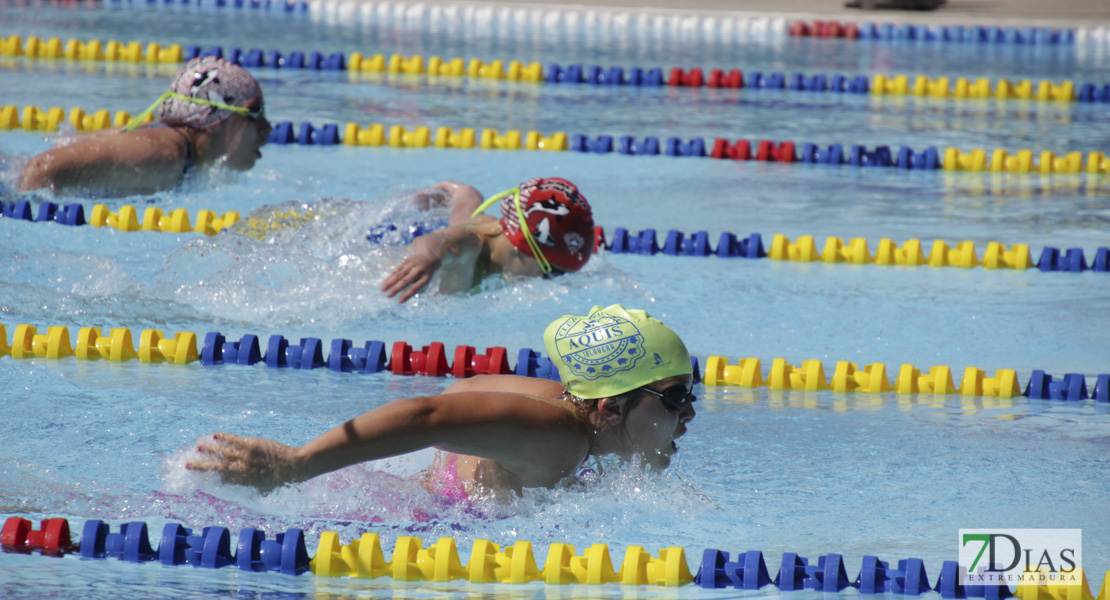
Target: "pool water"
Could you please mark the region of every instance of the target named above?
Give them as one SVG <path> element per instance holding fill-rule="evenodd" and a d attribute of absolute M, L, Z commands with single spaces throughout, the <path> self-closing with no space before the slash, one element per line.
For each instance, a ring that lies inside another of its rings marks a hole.
<path fill-rule="evenodd" d="M 1110 177 L 904 171 L 608 154 L 301 146 L 267 146 L 258 165 L 245 175 L 215 171 L 173 192 L 124 199 L 38 198 L 81 203 L 241 212 L 310 211 L 319 218 L 257 241 L 234 230 L 215 236 L 121 231 L 0 219 L 0 318 L 10 338 L 17 325 L 114 328 L 207 334 L 335 338 L 430 344 L 542 349 L 541 328 L 554 318 L 617 302 L 646 309 L 679 331 L 703 366 L 710 355 L 790 363 L 819 358 L 830 379 L 837 361 L 950 367 L 957 379 L 966 367 L 1016 370 L 1023 384 L 1036 368 L 1055 375 L 1110 373 L 1110 278 L 1107 274 L 833 264 L 603 253 L 580 273 L 552 280 L 492 284 L 465 297 L 424 296 L 402 306 L 381 296 L 377 286 L 402 250 L 365 241 L 366 230 L 419 217 L 406 207 L 412 193 L 443 179 L 465 181 L 490 194 L 536 175 L 565 176 L 580 185 L 608 236 L 618 227 L 696 232 L 801 236 L 866 237 L 873 252 L 880 238 L 962 241 L 1029 244 L 1035 260 L 1042 247 L 1094 249 L 1110 245 Z M 410 484 L 431 453 L 360 465 L 263 496 L 182 469 L 198 438 L 219 430 L 302 443 L 344 420 L 395 398 L 436 393 L 451 379 L 247 367 L 94 362 L 0 357 L 0 396 L 3 400 L 0 517 L 102 519 L 114 525 L 142 519 L 157 533 L 165 523 L 305 531 L 310 545 L 331 529 L 346 543 L 367 531 L 380 534 L 387 556 L 398 536 L 454 537 L 465 558 L 474 540 L 532 541 L 540 561 L 551 543 L 607 543 L 616 562 L 628 546 L 683 546 L 694 570 L 704 549 L 763 550 L 773 576 L 782 553 L 841 554 L 853 579 L 863 556 L 924 559 L 931 583 L 955 553 L 958 528 L 1082 528 L 1088 581 L 1096 595 L 1110 563 L 1110 519 L 1106 515 L 1109 417 L 1107 403 L 926 395 L 805 393 L 699 385 L 698 414 L 671 469 L 661 474 L 606 462 L 599 478 L 568 489 L 530 491 L 508 505 L 447 506 Z M 258 69 L 271 120 L 320 124 L 354 122 L 663 137 L 695 137 L 898 146 L 1092 151 L 1105 148 L 1110 129 L 1104 104 L 940 100 L 742 90 L 594 87 Z M 447 24 L 346 23 L 305 15 L 98 4 L 0 8 L 11 35 L 373 53 L 615 65 L 797 71 L 1099 80 L 1106 59 L 1082 48 L 874 44 L 777 36 L 725 40 L 656 33 L 560 29 L 557 35 L 530 35 L 527 28 L 480 32 Z M 0 553 L 0 588 L 11 597 L 174 597 L 727 597 L 742 592 L 602 586 L 482 586 L 287 576 Z M 0 76 L 5 104 L 139 111 L 162 92 L 174 68 L 2 58 Z M 0 182 L 14 188 L 19 166 L 52 143 L 51 135 L 0 132 Z"/>

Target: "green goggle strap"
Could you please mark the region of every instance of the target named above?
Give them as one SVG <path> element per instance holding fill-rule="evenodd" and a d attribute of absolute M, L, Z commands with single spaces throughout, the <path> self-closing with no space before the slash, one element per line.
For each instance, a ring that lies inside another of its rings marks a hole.
<path fill-rule="evenodd" d="M 520 202 L 520 187 L 516 187 L 496 194 L 485 200 L 472 214 L 472 218 L 483 212 L 491 206 L 510 194 L 515 194 L 514 198 L 514 202 L 519 223 L 527 243 L 532 252 L 533 256 L 539 264 L 541 271 L 544 275 L 550 274 L 553 270 L 530 231 L 522 208 Z"/>
<path fill-rule="evenodd" d="M 145 110 L 133 119 L 131 123 L 124 127 L 123 131 L 131 131 L 148 120 L 156 108 L 163 102 L 171 98 L 179 99 L 192 103 L 206 105 L 225 110 L 247 117 L 257 116 L 261 116 L 261 112 L 256 113 L 245 107 L 239 107 L 204 99 L 183 95 L 172 90 L 168 90 L 151 105 Z"/>

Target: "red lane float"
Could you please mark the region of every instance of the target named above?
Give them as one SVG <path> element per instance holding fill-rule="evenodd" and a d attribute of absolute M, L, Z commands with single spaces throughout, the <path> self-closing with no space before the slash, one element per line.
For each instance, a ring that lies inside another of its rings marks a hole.
<path fill-rule="evenodd" d="M 409 344 L 402 342 L 396 342 L 393 346 L 389 368 L 393 374 L 407 376 L 417 374 L 440 377 L 445 376 L 450 372 L 447 362 L 444 344 L 440 342 L 434 342 L 415 352 Z"/>
<path fill-rule="evenodd" d="M 758 142 L 754 156 L 752 152 L 751 143 L 747 140 L 741 140 L 731 143 L 725 139 L 717 138 L 715 142 L 709 156 L 720 159 L 747 160 L 753 160 L 768 162 L 794 162 L 798 160 L 794 143 L 789 141 L 776 144 L 767 140 L 762 140 Z"/>
<path fill-rule="evenodd" d="M 811 24 L 801 21 L 795 21 L 790 25 L 789 32 L 790 36 L 799 37 L 840 38 L 858 39 L 859 35 L 859 27 L 853 23 L 843 23 L 832 21 L 824 21 L 816 20 Z"/>
<path fill-rule="evenodd" d="M 457 378 L 464 378 L 476 375 L 491 374 L 509 374 L 513 372 L 508 363 L 507 356 L 507 350 L 503 347 L 486 348 L 485 354 L 476 354 L 476 349 L 472 346 L 458 346 L 455 351 L 451 374 Z"/>
<path fill-rule="evenodd" d="M 702 87 L 704 83 L 703 71 L 699 68 L 692 68 L 686 73 L 682 68 L 676 67 L 671 70 L 670 76 L 667 82 L 669 86 L 692 87 Z"/>
<path fill-rule="evenodd" d="M 46 519 L 42 521 L 41 528 L 37 530 L 33 529 L 33 522 L 19 517 L 9 517 L 0 533 L 0 546 L 7 550 L 29 552 L 36 550 L 49 554 L 62 554 L 73 549 L 68 521 L 63 518 Z"/>

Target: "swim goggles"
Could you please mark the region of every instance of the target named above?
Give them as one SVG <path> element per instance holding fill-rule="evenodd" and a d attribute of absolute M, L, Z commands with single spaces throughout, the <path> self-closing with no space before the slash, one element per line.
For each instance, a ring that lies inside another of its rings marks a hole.
<path fill-rule="evenodd" d="M 518 186 L 494 195 L 487 199 L 470 215 L 475 217 L 510 194 L 514 194 L 514 201 L 517 217 L 525 240 L 532 252 L 533 257 L 537 260 L 544 278 L 562 274 L 562 271 L 555 269 L 546 258 L 542 252 L 538 243 L 532 234 L 526 220 L 520 201 L 520 194 L 521 188 Z"/>
<path fill-rule="evenodd" d="M 166 90 L 153 104 L 132 120 L 132 122 L 123 128 L 123 131 L 131 131 L 148 120 L 158 106 L 163 102 L 171 98 L 183 100 L 187 102 L 211 106 L 220 109 L 226 110 L 253 120 L 264 118 L 264 111 L 262 107 L 252 109 L 184 95 L 172 90 Z"/>
<path fill-rule="evenodd" d="M 655 396 L 659 397 L 666 408 L 674 412 L 681 412 L 687 404 L 696 401 L 697 397 L 692 393 L 691 389 L 681 384 L 670 387 L 661 392 L 642 385 L 639 389 Z"/>

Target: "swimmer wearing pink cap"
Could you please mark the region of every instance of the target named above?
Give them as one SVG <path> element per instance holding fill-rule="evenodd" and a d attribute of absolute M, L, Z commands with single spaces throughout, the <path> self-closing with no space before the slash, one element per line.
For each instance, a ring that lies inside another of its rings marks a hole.
<path fill-rule="evenodd" d="M 381 286 L 386 295 L 405 302 L 426 287 L 436 274 L 439 278 L 438 293 L 456 293 L 471 290 L 486 277 L 551 277 L 581 269 L 591 256 L 595 244 L 592 211 L 588 202 L 573 183 L 561 178 L 535 178 L 483 201 L 481 194 L 472 186 L 451 182 L 442 182 L 417 200 L 424 200 L 438 192 L 448 198 L 443 202 L 452 208 L 448 227 L 417 237 L 410 248 L 410 255 L 388 275 Z M 501 203 L 501 219 L 496 219 L 481 212 L 497 202 Z"/>
<path fill-rule="evenodd" d="M 48 188 L 57 193 L 82 192 L 102 196 L 120 196 L 152 193 L 173 188 L 190 172 L 208 167 L 219 161 L 234 170 L 249 170 L 261 156 L 260 149 L 267 141 L 271 128 L 263 113 L 263 95 L 258 82 L 243 68 L 222 59 L 210 56 L 192 59 L 178 71 L 169 89 L 150 107 L 125 127 L 81 135 L 74 143 L 52 149 L 33 158 L 24 169 L 20 184 L 21 191 Z M 152 123 L 146 122 L 152 114 L 158 119 Z"/>

